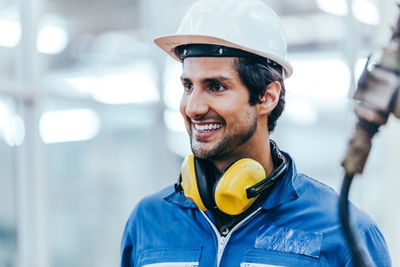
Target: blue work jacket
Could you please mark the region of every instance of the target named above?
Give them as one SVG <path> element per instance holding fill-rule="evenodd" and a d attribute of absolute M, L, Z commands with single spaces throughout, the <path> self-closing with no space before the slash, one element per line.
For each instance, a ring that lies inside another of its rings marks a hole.
<path fill-rule="evenodd" d="M 121 267 L 136 266 L 193 266 L 208 267 L 217 266 L 226 267 L 239 266 L 243 267 L 280 266 L 352 266 L 350 250 L 345 241 L 338 215 L 338 195 L 333 189 L 301 173 L 297 173 L 294 163 L 286 153 L 289 164 L 285 175 L 258 209 L 239 223 L 225 236 L 221 236 L 214 226 L 211 213 L 202 211 L 182 193 L 175 192 L 172 186 L 143 199 L 132 212 L 126 225 L 122 240 L 121 253 Z M 375 264 L 380 267 L 391 266 L 391 262 L 385 241 L 377 226 L 368 215 L 351 204 L 350 208 L 354 226 L 357 231 L 359 242 L 363 245 Z"/>

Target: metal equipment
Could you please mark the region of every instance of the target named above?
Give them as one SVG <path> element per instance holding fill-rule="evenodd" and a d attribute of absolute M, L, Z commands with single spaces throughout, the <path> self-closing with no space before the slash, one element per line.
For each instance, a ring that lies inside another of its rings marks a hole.
<path fill-rule="evenodd" d="M 350 225 L 349 216 L 348 196 L 350 186 L 355 174 L 362 172 L 370 151 L 372 138 L 377 133 L 380 126 L 386 123 L 388 118 L 391 113 L 400 119 L 400 18 L 399 16 L 391 39 L 387 45 L 368 59 L 354 96 L 355 104 L 355 110 L 358 120 L 354 134 L 349 143 L 346 155 L 342 165 L 345 171 L 345 176 L 342 185 L 340 199 L 340 217 L 345 235 L 351 249 L 353 257 L 354 266 L 359 267 L 372 266 L 369 256 L 365 254 L 362 248 L 356 239 Z"/>

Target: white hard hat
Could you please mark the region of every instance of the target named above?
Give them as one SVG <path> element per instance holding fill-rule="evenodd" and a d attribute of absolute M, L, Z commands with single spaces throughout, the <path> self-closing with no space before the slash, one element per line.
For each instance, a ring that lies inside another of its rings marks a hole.
<path fill-rule="evenodd" d="M 182 45 L 195 44 L 201 44 L 220 45 L 226 47 L 235 48 L 272 60 L 283 67 L 285 79 L 292 74 L 293 69 L 287 60 L 287 45 L 283 27 L 280 19 L 273 10 L 260 0 L 199 0 L 192 5 L 183 18 L 179 27 L 175 34 L 160 37 L 155 39 L 154 42 L 167 53 L 178 61 L 182 61 L 176 52 L 175 48 Z"/>

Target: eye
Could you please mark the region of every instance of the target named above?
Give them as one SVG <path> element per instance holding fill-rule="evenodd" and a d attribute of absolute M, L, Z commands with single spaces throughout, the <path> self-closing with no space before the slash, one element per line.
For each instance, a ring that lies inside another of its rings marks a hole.
<path fill-rule="evenodd" d="M 192 91 L 193 89 L 193 84 L 189 82 L 185 82 L 183 83 L 184 91 Z"/>
<path fill-rule="evenodd" d="M 212 91 L 219 92 L 225 90 L 226 88 L 225 86 L 219 83 L 214 83 L 212 84 L 211 84 L 210 88 Z"/>

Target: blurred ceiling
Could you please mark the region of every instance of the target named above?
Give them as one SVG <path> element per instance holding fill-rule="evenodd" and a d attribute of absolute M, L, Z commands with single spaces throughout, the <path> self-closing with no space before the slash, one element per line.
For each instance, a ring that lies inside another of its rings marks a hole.
<path fill-rule="evenodd" d="M 78 61 L 82 62 L 89 61 L 96 64 L 96 60 L 116 60 L 160 56 L 160 52 L 152 42 L 154 37 L 175 31 L 180 20 L 194 0 L 67 0 L 37 0 L 42 8 L 41 13 L 43 17 L 51 16 L 57 20 L 68 34 L 68 42 L 62 52 L 52 55 L 43 55 L 47 67 L 54 70 L 67 68 L 75 65 Z M 362 45 L 369 51 L 372 44 L 369 36 L 377 28 L 358 21 L 349 26 L 350 21 L 347 17 L 334 15 L 322 11 L 317 2 L 325 0 L 303 0 L 299 1 L 287 0 L 263 0 L 269 5 L 280 15 L 286 29 L 288 41 L 288 48 L 290 53 L 298 51 L 328 51 L 344 49 L 348 41 L 346 36 L 351 36 L 362 41 Z M 12 7 L 17 7 L 17 0 L 0 0 L 0 9 Z M 8 50 L 0 46 L 0 54 L 5 61 L 13 56 Z M 0 11 L 0 17 L 5 14 Z M 334 0 L 339 2 L 345 0 Z M 9 66 L 13 64 L 5 64 Z"/>
<path fill-rule="evenodd" d="M 100 47 L 93 42 L 104 41 L 103 34 L 115 31 L 124 32 L 138 41 L 151 42 L 154 36 L 175 31 L 181 17 L 194 0 L 118 0 L 112 1 L 106 0 L 64 1 L 59 0 L 55 1 L 43 1 L 44 13 L 55 13 L 60 15 L 66 22 L 70 37 L 70 43 L 68 47 L 75 53 L 78 46 L 80 53 L 87 53 Z M 294 1 L 290 0 L 265 0 L 281 17 L 287 31 L 289 50 L 295 51 L 309 47 L 316 49 L 325 47 L 329 48 L 342 42 L 346 29 L 346 18 L 326 13 L 319 8 L 315 0 Z M 125 38 L 125 42 L 118 39 L 116 35 L 112 37 L 116 38 L 113 43 L 123 51 L 127 50 L 125 46 L 137 49 L 132 43 L 132 39 Z M 361 34 L 370 35 L 371 26 L 362 23 Z"/>

